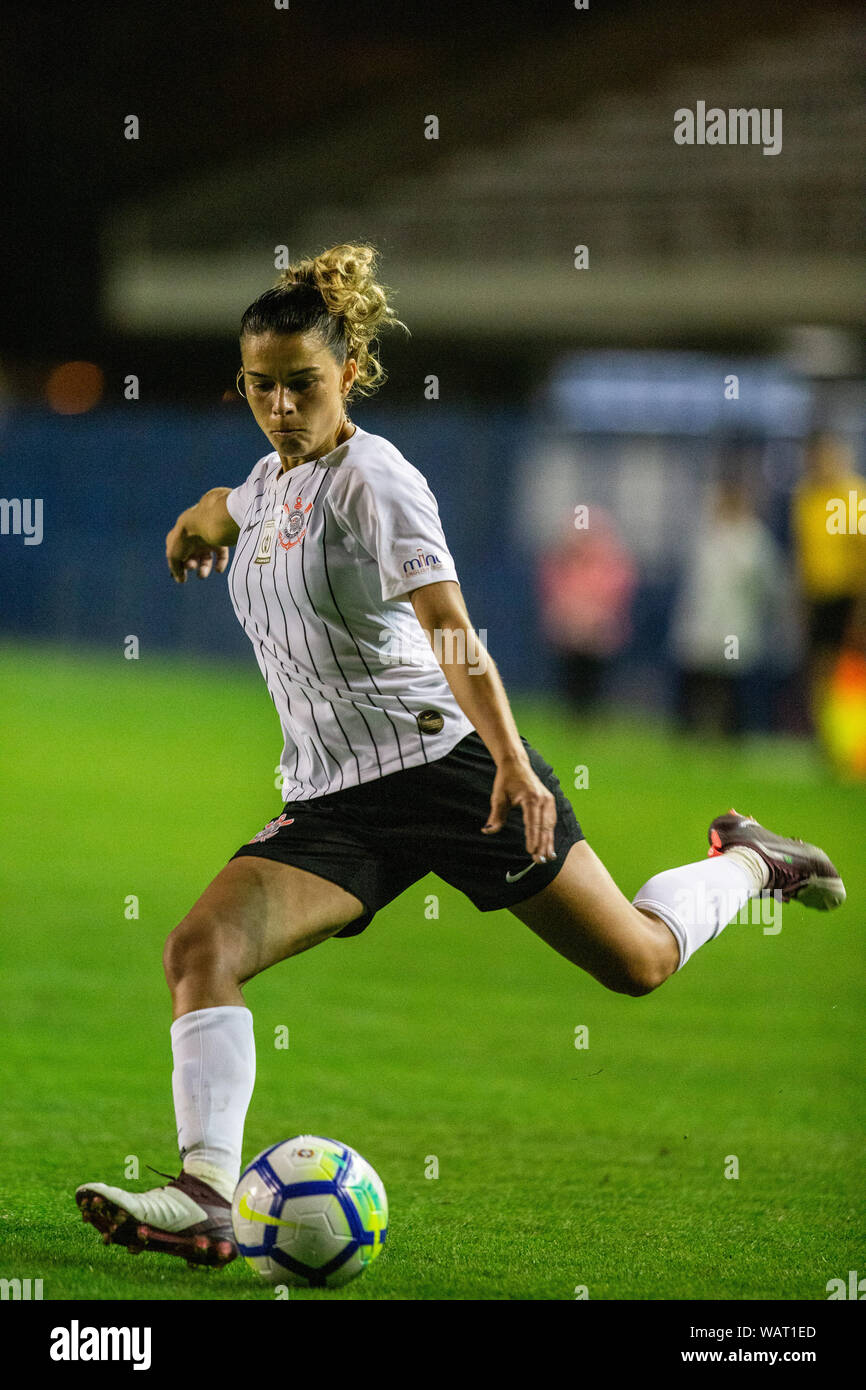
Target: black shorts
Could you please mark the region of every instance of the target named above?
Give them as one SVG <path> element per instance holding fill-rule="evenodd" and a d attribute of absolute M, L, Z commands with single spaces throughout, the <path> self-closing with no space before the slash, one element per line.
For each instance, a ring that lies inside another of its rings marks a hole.
<path fill-rule="evenodd" d="M 571 845 L 585 837 L 550 765 L 522 738 L 534 772 L 556 798 L 555 860 L 529 868 L 522 809 L 512 808 L 500 832 L 490 835 L 481 834 L 488 818 L 496 765 L 479 734 L 471 732 L 444 758 L 309 800 L 285 804 L 282 813 L 231 857 L 257 856 L 296 866 L 337 884 L 361 900 L 365 912 L 334 935 L 346 937 L 362 933 L 377 911 L 431 871 L 461 891 L 483 912 L 508 908 L 541 891 L 557 874 Z"/>

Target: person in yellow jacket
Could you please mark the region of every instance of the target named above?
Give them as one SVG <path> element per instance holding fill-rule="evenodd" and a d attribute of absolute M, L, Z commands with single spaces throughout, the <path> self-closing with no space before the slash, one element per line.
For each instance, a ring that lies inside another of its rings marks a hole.
<path fill-rule="evenodd" d="M 813 719 L 818 727 L 829 683 L 839 655 L 845 644 L 859 640 L 866 628 L 866 479 L 856 472 L 850 448 L 843 440 L 827 432 L 815 432 L 806 440 L 805 473 L 792 498 L 792 528 L 801 594 L 805 605 L 809 674 Z"/>

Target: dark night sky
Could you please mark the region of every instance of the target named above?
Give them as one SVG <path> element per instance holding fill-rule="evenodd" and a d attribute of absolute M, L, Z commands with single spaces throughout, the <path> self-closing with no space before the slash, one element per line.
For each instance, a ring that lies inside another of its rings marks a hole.
<path fill-rule="evenodd" d="M 99 330 L 95 317 L 98 258 L 97 236 L 104 211 L 116 200 L 167 184 L 247 149 L 263 154 L 274 131 L 289 123 L 296 128 L 326 121 L 337 94 L 341 103 L 372 100 L 383 82 L 416 81 L 419 74 L 470 69 L 479 50 L 489 56 L 498 45 L 511 45 L 530 17 L 534 31 L 574 21 L 564 6 L 477 3 L 429 5 L 382 0 L 371 6 L 292 0 L 289 12 L 276 11 L 269 0 L 213 0 L 209 3 L 71 3 L 20 6 L 12 27 L 7 14 L 3 45 L 0 108 L 6 133 L 5 263 L 8 280 L 0 352 L 27 356 L 84 349 Z M 144 137 L 133 143 L 122 138 L 122 118 L 132 111 L 140 117 Z"/>
<path fill-rule="evenodd" d="M 272 0 L 154 0 L 39 4 L 38 0 L 7 15 L 0 60 L 0 105 L 6 138 L 5 314 L 0 319 L 0 357 L 26 390 L 26 373 L 71 354 L 106 361 L 124 345 L 98 321 L 99 233 L 107 209 L 131 196 L 165 187 L 248 152 L 261 158 L 285 132 L 326 131 L 347 111 L 366 109 L 385 90 L 436 92 L 440 80 L 470 76 L 477 65 L 495 63 L 497 52 L 512 54 L 525 37 L 555 40 L 558 32 L 585 25 L 588 49 L 600 51 L 594 39 L 640 24 L 657 39 L 658 51 L 641 39 L 633 44 L 646 71 L 690 42 L 710 53 L 751 25 L 783 30 L 791 15 L 783 0 L 730 0 L 722 20 L 716 7 L 659 0 L 650 7 L 638 0 L 591 0 L 591 10 L 576 20 L 571 0 L 471 0 L 461 3 L 378 0 L 370 4 L 291 0 L 289 12 L 275 10 Z M 131 112 L 142 120 L 142 138 L 134 143 L 123 138 L 123 117 Z M 532 102 L 544 100 L 543 73 L 526 73 Z M 149 350 L 167 360 L 177 345 L 153 343 Z M 628 58 L 617 36 L 612 52 Z"/>

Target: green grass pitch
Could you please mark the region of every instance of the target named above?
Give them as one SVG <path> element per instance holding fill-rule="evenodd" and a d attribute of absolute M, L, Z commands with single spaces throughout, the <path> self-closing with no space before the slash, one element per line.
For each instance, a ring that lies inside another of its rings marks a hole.
<path fill-rule="evenodd" d="M 572 1299 L 581 1285 L 593 1300 L 826 1299 L 826 1281 L 865 1268 L 862 1236 L 864 788 L 838 783 L 803 745 L 776 740 L 733 745 L 682 742 L 659 727 L 611 717 L 584 726 L 551 701 L 514 702 L 521 730 L 555 766 L 590 842 L 629 897 L 652 872 L 704 857 L 708 821 L 732 804 L 779 830 L 823 843 L 846 877 L 849 902 L 835 915 L 784 907 L 779 934 L 735 923 L 650 997 L 615 996 L 553 952 L 508 913 L 480 914 L 453 889 L 430 877 L 381 913 L 361 938 L 329 941 L 252 981 L 244 991 L 255 1020 L 259 1076 L 246 1128 L 244 1161 L 270 1143 L 303 1131 L 335 1136 L 358 1148 L 384 1178 L 392 1211 L 386 1251 L 363 1276 L 339 1291 L 292 1291 L 293 1299 Z M 272 1299 L 242 1260 L 221 1272 L 189 1270 L 181 1261 L 105 1247 L 79 1217 L 72 1193 L 86 1179 L 124 1184 L 125 1164 L 137 1158 L 142 1188 L 158 1182 L 145 1164 L 171 1173 L 178 1167 L 171 1093 L 170 1002 L 160 967 L 164 937 L 235 850 L 280 809 L 272 778 L 280 738 L 272 707 L 256 670 L 146 656 L 138 660 L 7 643 L 0 650 L 4 874 L 2 1277 L 43 1278 L 44 1299 Z M 572 789 L 575 765 L 587 765 L 589 787 Z M 427 895 L 439 895 L 438 920 L 424 914 Z M 129 894 L 139 898 L 138 919 L 124 916 Z M 574 1047 L 577 1026 L 588 1028 L 588 1049 Z M 274 1047 L 278 1028 L 289 1028 L 289 1049 Z M 724 1177 L 730 1155 L 739 1161 L 739 1178 Z"/>

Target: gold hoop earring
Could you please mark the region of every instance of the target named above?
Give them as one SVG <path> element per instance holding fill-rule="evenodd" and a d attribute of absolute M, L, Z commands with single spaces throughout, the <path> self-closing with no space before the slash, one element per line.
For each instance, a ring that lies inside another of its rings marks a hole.
<path fill-rule="evenodd" d="M 243 399 L 246 399 L 245 391 L 241 389 L 241 379 L 244 374 L 244 370 L 241 366 L 236 376 L 236 388 Z"/>

